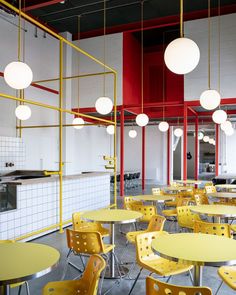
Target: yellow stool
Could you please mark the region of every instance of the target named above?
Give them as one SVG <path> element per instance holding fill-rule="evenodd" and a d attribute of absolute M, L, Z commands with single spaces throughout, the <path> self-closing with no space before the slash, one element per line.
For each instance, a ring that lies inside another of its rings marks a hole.
<path fill-rule="evenodd" d="M 101 256 L 97 255 L 92 255 L 89 259 L 86 267 L 81 279 L 77 280 L 64 281 L 54 282 L 50 282 L 44 286 L 42 294 L 45 295 L 70 295 L 79 294 L 96 295 L 98 290 L 100 276 L 106 265 L 104 260 Z"/>
<path fill-rule="evenodd" d="M 206 287 L 190 287 L 171 285 L 167 283 L 163 282 L 162 282 L 151 277 L 147 277 L 146 282 L 146 295 L 162 295 L 166 294 L 175 295 L 194 295 L 198 294 L 205 295 L 212 295 L 211 289 L 210 289 Z"/>

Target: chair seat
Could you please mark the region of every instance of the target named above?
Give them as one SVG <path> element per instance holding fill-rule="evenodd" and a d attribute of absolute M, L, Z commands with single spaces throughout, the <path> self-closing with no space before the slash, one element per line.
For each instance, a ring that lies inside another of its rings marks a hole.
<path fill-rule="evenodd" d="M 177 217 L 177 210 L 175 209 L 171 209 L 169 210 L 162 210 L 162 214 L 167 217 Z"/>
<path fill-rule="evenodd" d="M 155 255 L 155 256 L 150 257 L 150 259 L 142 262 L 139 262 L 139 265 L 152 272 L 156 273 L 158 275 L 163 276 L 167 276 L 176 275 L 185 272 L 189 271 L 194 266 L 190 265 L 187 265 L 180 263 L 175 262 L 159 257 Z"/>
<path fill-rule="evenodd" d="M 116 245 L 108 244 L 104 244 L 104 254 L 105 254 L 111 251 L 115 246 Z"/>
<path fill-rule="evenodd" d="M 166 201 L 165 204 L 165 206 L 170 207 L 176 207 L 177 206 L 177 202 L 175 201 Z"/>
<path fill-rule="evenodd" d="M 236 291 L 236 266 L 223 266 L 218 269 L 218 273 L 219 275 L 226 284 L 234 290 Z"/>
<path fill-rule="evenodd" d="M 63 281 L 55 282 L 51 282 L 44 286 L 43 290 L 42 295 L 62 295 L 87 294 L 89 285 L 89 282 L 85 283 L 84 281 L 80 280 L 72 280 L 68 281 Z"/>
<path fill-rule="evenodd" d="M 139 231 L 128 232 L 126 235 L 126 237 L 129 242 L 134 244 L 135 243 L 135 239 L 138 234 L 141 234 L 146 232 L 146 230 L 141 231 L 143 230 Z"/>

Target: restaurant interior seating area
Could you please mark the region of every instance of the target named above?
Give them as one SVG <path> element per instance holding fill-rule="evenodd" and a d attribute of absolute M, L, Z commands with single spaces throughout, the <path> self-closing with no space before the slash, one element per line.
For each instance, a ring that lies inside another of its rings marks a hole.
<path fill-rule="evenodd" d="M 236 159 L 234 152 L 236 145 L 236 29 L 236 0 L 169 0 L 165 1 L 155 0 L 0 0 L 0 274 L 0 295 L 121 295 L 233 295 L 236 291 Z"/>

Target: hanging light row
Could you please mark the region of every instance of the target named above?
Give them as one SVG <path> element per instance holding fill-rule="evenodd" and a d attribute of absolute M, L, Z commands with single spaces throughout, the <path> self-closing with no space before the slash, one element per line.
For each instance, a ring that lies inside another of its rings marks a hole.
<path fill-rule="evenodd" d="M 204 142 L 207 143 L 214 145 L 216 144 L 215 141 L 215 139 L 213 138 L 208 137 L 210 136 L 204 136 L 203 139 Z"/>

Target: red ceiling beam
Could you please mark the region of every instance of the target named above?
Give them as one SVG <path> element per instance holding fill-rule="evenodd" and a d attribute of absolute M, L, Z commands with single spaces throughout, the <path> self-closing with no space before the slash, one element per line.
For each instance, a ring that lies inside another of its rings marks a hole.
<path fill-rule="evenodd" d="M 219 104 L 224 105 L 236 105 L 236 98 L 223 98 L 222 100 L 221 98 L 221 103 Z M 200 101 L 198 98 L 197 100 L 187 101 L 184 102 L 188 105 L 186 106 L 191 106 L 196 107 L 200 106 Z"/>
<path fill-rule="evenodd" d="M 61 2 L 63 0 L 49 0 L 51 1 L 46 1 L 42 2 L 38 1 L 35 1 L 35 4 L 31 4 L 32 2 L 29 4 L 31 5 L 26 6 L 23 10 L 25 12 L 33 10 L 43 8 L 41 7 L 45 7 L 56 4 Z"/>

